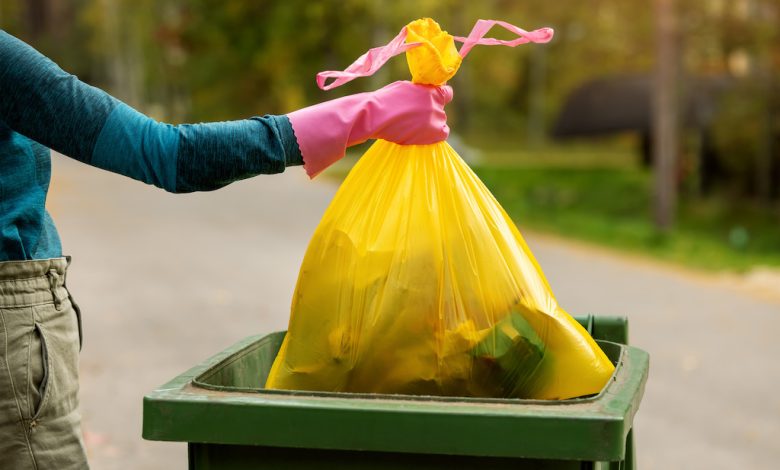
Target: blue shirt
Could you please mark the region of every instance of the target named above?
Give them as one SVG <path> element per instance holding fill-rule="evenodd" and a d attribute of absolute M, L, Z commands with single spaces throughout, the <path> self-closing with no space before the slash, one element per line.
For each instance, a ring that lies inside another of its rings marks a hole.
<path fill-rule="evenodd" d="M 236 121 L 173 126 L 155 121 L 102 91 L 86 84 L 66 72 L 27 44 L 0 30 L 0 261 L 42 259 L 62 256 L 61 244 L 53 221 L 44 208 L 51 175 L 50 148 L 88 164 L 130 177 L 175 193 L 214 190 L 235 181 L 256 175 L 283 172 L 286 166 L 303 164 L 301 154 L 288 117 L 271 115 Z"/>

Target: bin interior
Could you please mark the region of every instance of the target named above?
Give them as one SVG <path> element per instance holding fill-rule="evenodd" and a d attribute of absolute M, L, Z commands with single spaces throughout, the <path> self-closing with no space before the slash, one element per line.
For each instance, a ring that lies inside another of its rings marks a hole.
<path fill-rule="evenodd" d="M 251 344 L 237 353 L 207 370 L 193 379 L 193 385 L 214 390 L 235 391 L 257 391 L 264 390 L 264 386 L 272 365 L 284 338 L 286 332 L 275 332 L 264 337 L 259 341 Z"/>
<path fill-rule="evenodd" d="M 318 392 L 283 390 L 266 390 L 264 386 L 272 365 L 284 338 L 286 332 L 276 332 L 266 336 L 260 341 L 253 343 L 198 375 L 193 380 L 193 386 L 220 391 L 280 393 L 294 395 L 298 394 L 326 396 L 371 396 L 387 398 L 418 399 L 420 396 Z M 600 331 L 597 326 L 594 333 L 594 320 L 590 315 L 576 318 L 595 338 L 604 352 L 616 367 L 620 367 L 620 360 L 622 349 L 619 345 L 604 340 L 625 343 L 627 339 L 625 319 L 599 320 Z M 452 397 L 425 397 L 431 399 L 441 399 L 454 398 L 460 401 L 466 400 L 515 403 L 526 400 L 510 399 L 495 399 Z M 601 394 L 593 396 L 577 398 L 564 401 L 581 400 L 597 397 Z"/>
<path fill-rule="evenodd" d="M 374 394 L 333 392 L 265 389 L 264 386 L 274 360 L 281 346 L 286 332 L 275 332 L 264 337 L 260 340 L 252 343 L 193 378 L 192 382 L 195 387 L 224 392 L 259 392 L 273 394 L 296 396 L 313 396 L 346 398 L 351 397 L 409 400 L 427 400 L 498 403 L 544 403 L 559 404 L 563 402 L 581 402 L 596 399 L 603 394 L 603 389 L 599 394 L 562 400 L 532 400 L 497 398 L 482 398 L 388 394 Z M 621 366 L 621 358 L 624 350 L 621 344 L 596 340 L 609 359 L 616 367 L 613 377 L 604 388 L 611 383 Z"/>

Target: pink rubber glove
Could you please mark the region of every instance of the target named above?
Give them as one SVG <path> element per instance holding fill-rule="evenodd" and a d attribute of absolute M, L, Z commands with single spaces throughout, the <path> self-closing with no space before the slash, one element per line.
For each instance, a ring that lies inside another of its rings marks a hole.
<path fill-rule="evenodd" d="M 310 178 L 314 178 L 326 168 L 344 156 L 347 147 L 364 142 L 369 139 L 376 138 L 404 145 L 417 144 L 430 144 L 446 140 L 449 134 L 444 106 L 452 100 L 452 89 L 448 86 L 431 86 L 414 84 L 408 81 L 398 81 L 373 92 L 352 95 L 308 107 L 288 114 L 304 161 L 304 167 Z"/>

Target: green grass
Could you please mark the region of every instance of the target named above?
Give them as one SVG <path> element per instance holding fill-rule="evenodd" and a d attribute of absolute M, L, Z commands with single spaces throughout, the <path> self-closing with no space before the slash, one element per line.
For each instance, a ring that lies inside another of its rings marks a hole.
<path fill-rule="evenodd" d="M 667 234 L 660 234 L 652 224 L 650 199 L 652 179 L 649 172 L 628 168 L 587 168 L 482 166 L 474 169 L 520 228 L 527 227 L 623 249 L 640 252 L 658 258 L 696 267 L 714 270 L 724 269 L 741 271 L 757 265 L 780 266 L 780 227 L 778 216 L 746 204 L 730 204 L 716 199 L 681 202 L 675 228 Z"/>

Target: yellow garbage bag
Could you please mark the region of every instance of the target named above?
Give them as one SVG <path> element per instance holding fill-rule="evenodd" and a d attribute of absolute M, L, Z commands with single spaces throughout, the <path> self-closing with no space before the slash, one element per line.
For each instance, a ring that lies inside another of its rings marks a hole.
<path fill-rule="evenodd" d="M 562 399 L 599 393 L 615 368 L 587 332 L 558 305 L 543 274 L 521 234 L 487 188 L 448 143 L 403 146 L 378 139 L 346 177 L 314 233 L 302 264 L 293 300 L 288 331 L 266 383 L 266 388 L 323 391 L 507 398 Z M 410 23 L 405 29 L 405 44 L 419 44 L 405 50 L 414 82 L 440 85 L 455 74 L 468 45 L 508 43 L 483 37 L 487 30 L 455 39 L 428 18 Z M 459 54 L 454 39 L 465 43 Z"/>

